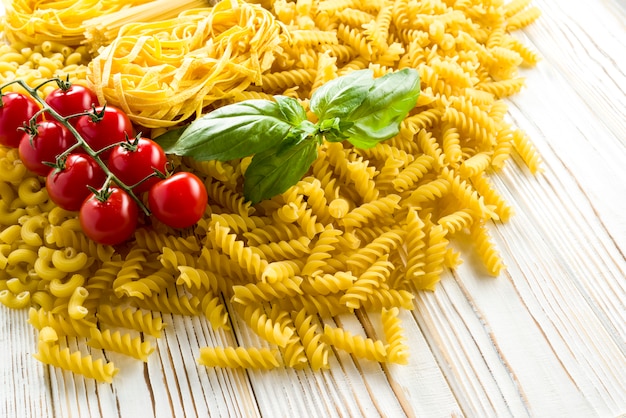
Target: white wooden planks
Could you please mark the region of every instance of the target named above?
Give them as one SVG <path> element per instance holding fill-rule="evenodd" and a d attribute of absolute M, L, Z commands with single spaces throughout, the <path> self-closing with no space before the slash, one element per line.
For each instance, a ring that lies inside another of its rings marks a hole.
<path fill-rule="evenodd" d="M 339 352 L 331 370 L 320 372 L 277 370 L 266 372 L 206 369 L 195 364 L 200 346 L 233 343 L 231 334 L 214 332 L 200 319 L 169 317 L 165 337 L 156 341 L 158 350 L 146 364 L 106 354 L 123 369 L 112 385 L 99 384 L 43 366 L 31 357 L 36 348 L 35 334 L 26 321 L 27 313 L 0 309 L 0 417 L 143 416 L 175 417 L 212 416 L 466 416 L 613 417 L 626 413 L 626 96 L 626 13 L 618 1 L 595 2 L 534 0 L 544 16 L 518 35 L 539 50 L 543 58 L 538 67 L 525 72 L 528 87 L 510 100 L 510 117 L 530 135 L 543 157 L 545 171 L 534 178 L 514 161 L 492 179 L 517 214 L 507 223 L 489 226 L 508 268 L 499 279 L 488 277 L 474 259 L 467 243 L 456 243 L 463 251 L 464 264 L 445 276 L 435 292 L 418 293 L 415 312 L 403 312 L 402 319 L 412 349 L 409 366 L 355 363 L 351 357 Z M 341 325 L 355 332 L 380 333 L 377 316 L 341 318 Z M 257 338 L 244 326 L 234 323 L 238 344 L 260 344 Z"/>

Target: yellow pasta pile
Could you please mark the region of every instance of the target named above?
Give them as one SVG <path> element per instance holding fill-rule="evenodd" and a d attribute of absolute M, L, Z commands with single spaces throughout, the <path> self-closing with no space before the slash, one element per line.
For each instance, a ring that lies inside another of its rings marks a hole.
<path fill-rule="evenodd" d="M 0 149 L 0 301 L 13 308 L 30 308 L 30 322 L 40 331 L 39 360 L 108 382 L 117 369 L 101 359 L 101 349 L 121 352 L 145 361 L 153 347 L 148 336 L 159 336 L 163 326 L 161 314 L 204 316 L 214 329 L 237 333 L 246 326 L 260 337 L 254 346 L 200 347 L 198 363 L 210 367 L 274 368 L 279 367 L 326 369 L 335 349 L 369 361 L 407 363 L 408 352 L 400 323 L 400 310 L 412 309 L 415 291 L 434 290 L 444 271 L 460 263 L 460 256 L 449 243 L 459 237 L 469 237 L 488 272 L 496 276 L 505 267 L 489 235 L 488 222 L 507 220 L 513 212 L 489 181 L 515 151 L 535 173 L 541 161 L 525 134 L 506 120 L 507 107 L 502 98 L 517 93 L 524 83 L 516 72 L 521 65 L 534 65 L 539 57 L 509 33 L 533 21 L 539 14 L 526 0 L 503 1 L 493 0 L 378 0 L 365 2 L 353 0 L 267 0 L 261 5 L 272 14 L 239 2 L 223 1 L 217 10 L 191 11 L 186 20 L 212 16 L 230 30 L 215 31 L 208 47 L 222 45 L 247 77 L 216 88 L 227 94 L 218 103 L 281 94 L 299 98 L 304 104 L 319 85 L 351 70 L 370 67 L 378 74 L 410 66 L 420 71 L 422 92 L 416 107 L 404 121 L 398 136 L 365 151 L 340 143 L 325 143 L 307 175 L 287 192 L 253 206 L 242 198 L 242 179 L 251 158 L 221 163 L 172 158 L 176 166 L 203 175 L 211 204 L 196 228 L 178 232 L 157 224 L 139 228 L 132 241 L 120 249 L 98 245 L 86 239 L 74 214 L 52 206 L 40 179 L 26 172 L 14 150 Z M 356 334 L 335 325 L 334 316 L 372 313 L 381 320 L 380 333 L 368 330 Z M 153 79 L 142 72 L 132 83 L 129 76 L 103 88 L 107 97 L 127 92 L 135 83 L 146 94 L 164 94 Z M 263 51 L 228 39 L 252 41 L 240 34 L 243 10 L 252 10 L 259 44 L 272 47 Z M 85 339 L 91 350 L 71 352 L 64 342 L 66 337 Z M 128 56 L 148 58 L 145 53 L 128 45 Z M 130 59 L 127 66 L 117 63 L 130 76 L 137 69 Z M 218 60 L 232 80 L 237 78 L 226 64 Z M 165 22 L 164 36 L 171 36 L 171 22 Z M 153 44 L 147 39 L 140 46 L 150 49 Z M 172 66 L 162 54 L 163 67 Z"/>

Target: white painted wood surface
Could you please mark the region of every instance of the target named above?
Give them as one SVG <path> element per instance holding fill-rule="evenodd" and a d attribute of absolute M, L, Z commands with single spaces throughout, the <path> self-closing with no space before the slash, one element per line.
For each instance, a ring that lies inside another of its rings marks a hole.
<path fill-rule="evenodd" d="M 417 294 L 416 310 L 402 315 L 412 351 L 408 366 L 381 366 L 368 362 L 357 363 L 342 353 L 332 360 L 332 369 L 322 372 L 279 370 L 266 372 L 206 369 L 195 362 L 200 345 L 227 344 L 231 336 L 213 331 L 198 319 L 165 317 L 170 325 L 147 364 L 110 355 L 122 370 L 111 384 L 99 384 L 44 366 L 31 357 L 36 349 L 35 333 L 26 322 L 27 312 L 0 308 L 0 417 L 171 417 L 240 416 L 290 417 L 318 416 L 523 417 L 626 417 L 626 109 L 626 3 L 622 0 L 537 0 L 532 3 L 542 9 L 543 17 L 517 35 L 536 47 L 544 58 L 536 68 L 527 71 L 527 89 L 511 99 L 510 117 L 529 133 L 544 159 L 544 172 L 534 177 L 514 163 L 496 178 L 496 185 L 517 212 L 508 223 L 491 227 L 508 269 L 497 279 L 486 276 L 464 251 L 465 263 L 453 273 L 446 274 L 435 292 Z M 341 318 L 346 328 L 377 327 L 376 318 Z M 257 340 L 243 326 L 236 330 L 241 344 Z"/>

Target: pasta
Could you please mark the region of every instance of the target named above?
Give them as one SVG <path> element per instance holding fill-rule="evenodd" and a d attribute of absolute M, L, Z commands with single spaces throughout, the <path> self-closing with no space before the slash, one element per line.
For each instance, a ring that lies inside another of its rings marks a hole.
<path fill-rule="evenodd" d="M 175 17 L 182 11 L 192 8 L 204 7 L 207 3 L 203 0 L 180 0 L 176 1 L 166 0 L 161 0 L 156 5 L 153 0 L 149 2 L 143 1 L 133 2 L 130 6 L 110 13 L 101 14 L 84 20 L 82 24 L 84 28 L 84 35 L 89 45 L 90 51 L 97 51 L 100 47 L 111 43 L 117 36 L 121 27 L 126 23 L 130 23 L 139 18 L 143 21 L 148 22 L 158 21 Z"/>
<path fill-rule="evenodd" d="M 148 341 L 141 341 L 140 337 L 133 337 L 128 333 L 123 334 L 119 331 L 112 332 L 109 330 L 100 331 L 96 328 L 92 328 L 90 338 L 87 342 L 89 346 L 100 349 L 104 349 L 121 353 L 135 358 L 145 362 L 147 361 L 148 357 L 155 349 Z"/>
<path fill-rule="evenodd" d="M 101 359 L 94 360 L 91 355 L 84 356 L 78 351 L 71 352 L 68 347 L 63 348 L 58 344 L 50 344 L 43 339 L 39 341 L 38 350 L 33 356 L 42 362 L 48 364 L 100 381 L 111 383 L 113 378 L 119 370 L 110 362 L 105 362 Z"/>
<path fill-rule="evenodd" d="M 276 353 L 268 349 L 260 349 L 253 347 L 248 348 L 238 347 L 203 347 L 200 351 L 200 355 L 198 360 L 199 364 L 209 367 L 247 368 L 266 369 L 271 369 L 280 366 Z"/>
<path fill-rule="evenodd" d="M 62 49 L 77 45 L 84 39 L 83 31 L 84 31 L 83 21 L 91 17 L 97 16 L 112 12 L 120 9 L 122 5 L 114 1 L 103 1 L 95 3 L 86 0 L 82 0 L 68 4 L 51 1 L 35 2 L 37 1 L 20 0 L 11 3 L 11 7 L 7 8 L 5 31 L 12 43 L 19 41 L 34 44 L 41 44 L 47 41 L 51 48 Z M 130 1 L 128 5 L 140 4 L 146 1 Z M 55 14 L 55 19 L 49 19 L 49 15 L 53 10 Z"/>
<path fill-rule="evenodd" d="M 373 340 L 370 338 L 365 338 L 359 335 L 354 335 L 350 332 L 339 328 L 334 328 L 327 324 L 324 328 L 324 338 L 329 344 L 356 356 L 380 362 L 384 362 L 387 355 L 387 351 L 386 347 L 381 340 Z"/>
<path fill-rule="evenodd" d="M 61 22 L 42 22 L 37 7 L 24 0 L 16 3 L 3 26 L 9 41 L 0 43 L 0 84 L 19 78 L 34 87 L 55 74 L 96 89 L 100 101 L 118 105 L 153 136 L 216 107 L 246 99 L 284 95 L 298 99 L 307 110 L 311 94 L 324 83 L 357 69 L 369 68 L 377 76 L 409 66 L 421 75 L 421 95 L 395 137 L 368 149 L 357 149 L 346 143 L 323 143 L 310 169 L 299 182 L 284 193 L 254 205 L 244 199 L 241 185 L 251 157 L 223 162 L 171 157 L 173 169 L 191 171 L 203 178 L 211 202 L 196 227 L 176 231 L 156 222 L 139 227 L 130 241 L 117 247 L 94 244 L 82 233 L 76 214 L 54 207 L 47 195 L 43 179 L 28 173 L 15 150 L 0 147 L 0 302 L 13 309 L 29 308 L 29 321 L 39 332 L 37 360 L 108 383 L 118 371 L 113 364 L 65 348 L 64 338 L 88 340 L 88 349 L 116 351 L 145 362 L 154 348 L 146 338 L 163 336 L 165 314 L 197 316 L 221 332 L 233 332 L 230 325 L 246 326 L 257 335 L 260 345 L 200 347 L 198 363 L 207 367 L 270 369 L 280 367 L 327 369 L 331 356 L 346 353 L 359 360 L 405 364 L 410 360 L 400 319 L 402 311 L 414 309 L 415 291 L 434 290 L 446 271 L 462 263 L 462 256 L 451 244 L 456 238 L 469 238 L 489 275 L 498 276 L 506 267 L 489 232 L 489 222 L 507 221 L 514 212 L 490 180 L 514 156 L 533 173 L 541 172 L 541 158 L 527 134 L 508 121 L 505 98 L 525 87 L 517 68 L 536 65 L 540 56 L 510 33 L 539 17 L 529 0 L 497 1 L 407 1 L 361 2 L 352 0 L 264 1 L 223 0 L 215 5 L 187 9 L 177 16 L 139 23 L 132 16 L 142 5 L 111 15 L 117 6 L 104 1 L 92 11 L 76 1 L 76 15 L 60 14 Z M 337 315 L 380 316 L 380 335 L 355 335 L 338 325 Z M 102 22 L 127 22 L 104 31 Z M 48 83 L 41 90 L 43 97 L 56 86 Z M 101 46 L 96 54 L 84 43 Z M 2 91 L 20 91 L 15 83 Z"/>
<path fill-rule="evenodd" d="M 100 50 L 98 55 L 90 63 L 90 79 L 93 83 L 99 99 L 116 105 L 126 112 L 133 121 L 147 127 L 173 126 L 191 116 L 200 114 L 203 108 L 218 100 L 228 98 L 235 91 L 240 91 L 253 82 L 261 82 L 260 74 L 269 68 L 273 59 L 272 51 L 280 46 L 280 28 L 271 13 L 260 7 L 254 7 L 244 2 L 232 0 L 217 3 L 213 8 L 191 9 L 174 18 L 144 25 L 130 24 L 123 26 L 114 41 Z M 134 75 L 116 68 L 118 62 L 126 62 L 125 66 L 133 68 Z M 277 82 L 284 84 L 285 76 L 274 76 Z M 234 48 L 234 40 L 246 48 Z M 162 36 L 166 31 L 170 33 L 167 39 Z M 221 90 L 225 95 L 215 94 Z"/>
<path fill-rule="evenodd" d="M 405 338 L 402 334 L 403 331 L 399 317 L 399 309 L 396 307 L 389 309 L 382 308 L 381 320 L 385 337 L 387 344 L 387 360 L 394 363 L 404 364 L 408 364 L 408 348 L 405 342 Z"/>

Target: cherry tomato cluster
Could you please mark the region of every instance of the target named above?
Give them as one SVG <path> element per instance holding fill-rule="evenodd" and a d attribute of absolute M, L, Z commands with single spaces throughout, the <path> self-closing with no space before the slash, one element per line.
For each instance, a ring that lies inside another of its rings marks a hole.
<path fill-rule="evenodd" d="M 168 159 L 159 143 L 135 133 L 128 115 L 114 106 L 98 106 L 95 94 L 86 87 L 56 80 L 59 86 L 41 101 L 35 90 L 29 90 L 30 96 L 20 93 L 2 93 L 0 111 L 0 144 L 18 149 L 21 160 L 28 169 L 46 179 L 46 186 L 50 199 L 61 208 L 77 212 L 84 234 L 98 243 L 116 245 L 129 239 L 136 229 L 141 210 L 173 228 L 185 228 L 194 225 L 203 215 L 208 202 L 206 188 L 198 177 L 188 172 L 178 172 L 168 176 Z M 141 198 L 147 193 L 147 199 Z"/>

